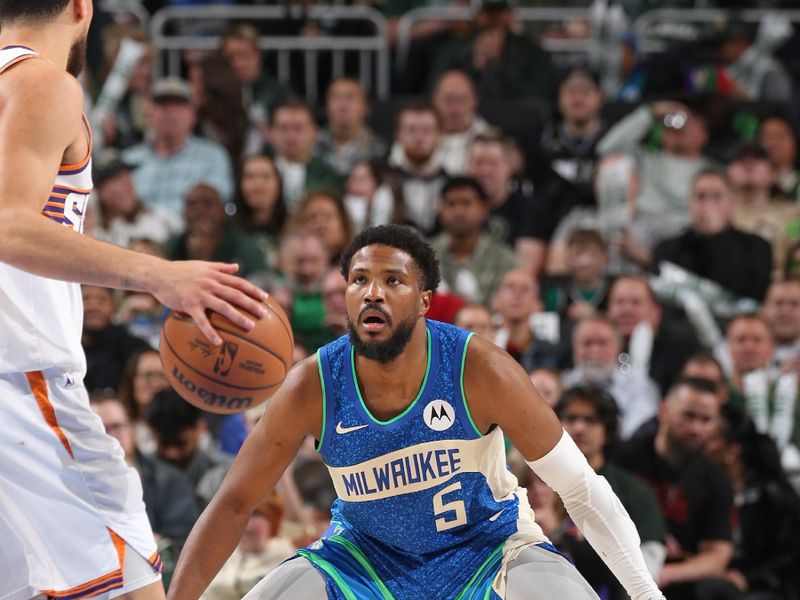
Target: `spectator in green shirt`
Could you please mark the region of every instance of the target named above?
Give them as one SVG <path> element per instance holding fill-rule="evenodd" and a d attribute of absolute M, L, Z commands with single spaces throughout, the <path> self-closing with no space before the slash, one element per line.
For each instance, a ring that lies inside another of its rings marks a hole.
<path fill-rule="evenodd" d="M 619 412 L 616 402 L 610 394 L 598 388 L 590 387 L 574 387 L 565 391 L 555 407 L 555 411 L 565 428 L 593 468 L 606 479 L 635 524 L 641 540 L 641 550 L 650 573 L 657 579 L 666 556 L 665 536 L 666 532 L 665 523 L 654 494 L 650 488 L 627 471 L 606 458 L 608 449 L 617 439 Z M 610 600 L 620 600 L 629 598 L 625 592 L 585 539 L 571 536 L 568 530 L 557 547 L 569 551 L 578 569 L 601 597 Z"/>
<path fill-rule="evenodd" d="M 184 216 L 186 228 L 185 232 L 170 239 L 166 245 L 166 255 L 172 260 L 200 260 L 233 263 L 239 264 L 238 276 L 248 277 L 256 273 L 266 271 L 267 267 L 264 253 L 250 236 L 228 219 L 222 199 L 218 191 L 209 184 L 201 183 L 189 190 L 184 200 Z"/>
<path fill-rule="evenodd" d="M 311 353 L 336 337 L 329 329 L 326 322 L 322 288 L 322 282 L 329 264 L 329 254 L 321 238 L 307 229 L 293 228 L 286 232 L 282 238 L 279 253 L 280 269 L 292 294 L 291 311 L 291 326 L 299 342 Z"/>
<path fill-rule="evenodd" d="M 300 98 L 290 98 L 275 109 L 272 114 L 272 122 L 270 132 L 275 162 L 281 176 L 284 198 L 291 214 L 302 199 L 311 192 L 320 190 L 337 193 L 343 192 L 344 178 L 337 173 L 322 159 L 313 155 L 318 135 L 318 128 L 311 108 Z"/>

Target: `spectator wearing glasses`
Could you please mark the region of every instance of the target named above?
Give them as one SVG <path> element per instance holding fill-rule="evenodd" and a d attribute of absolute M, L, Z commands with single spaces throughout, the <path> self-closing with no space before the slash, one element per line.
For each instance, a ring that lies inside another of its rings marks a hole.
<path fill-rule="evenodd" d="M 592 467 L 607 480 L 635 524 L 641 540 L 641 549 L 649 570 L 656 580 L 659 576 L 666 554 L 665 536 L 666 526 L 653 491 L 644 483 L 609 459 L 609 450 L 617 441 L 618 435 L 619 412 L 614 398 L 603 390 L 593 387 L 573 387 L 565 391 L 554 408 L 564 428 L 571 436 Z M 628 596 L 613 575 L 584 538 L 567 534 L 557 543 L 560 549 L 567 550 L 581 573 L 601 598 L 609 600 L 627 600 Z"/>

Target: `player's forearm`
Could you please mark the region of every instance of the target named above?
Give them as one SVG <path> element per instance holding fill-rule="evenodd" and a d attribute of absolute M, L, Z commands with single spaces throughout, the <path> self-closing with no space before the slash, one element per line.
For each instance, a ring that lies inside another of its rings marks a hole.
<path fill-rule="evenodd" d="M 569 436 L 565 432 L 554 449 L 543 457 L 528 463 L 543 480 L 560 495 L 571 518 L 622 585 L 633 600 L 654 600 L 663 598 L 648 570 L 639 547 L 640 539 L 633 523 L 622 505 L 606 481 L 594 472 Z"/>
<path fill-rule="evenodd" d="M 217 497 L 211 503 L 203 513 L 193 528 L 181 553 L 169 589 L 168 600 L 196 600 L 202 594 L 236 548 L 247 525 L 249 513 L 234 508 Z"/>
<path fill-rule="evenodd" d="M 134 252 L 79 234 L 40 215 L 22 209 L 3 211 L 0 216 L 0 261 L 22 270 L 45 277 L 91 285 L 141 291 L 152 291 L 152 284 L 163 260 L 156 257 Z"/>

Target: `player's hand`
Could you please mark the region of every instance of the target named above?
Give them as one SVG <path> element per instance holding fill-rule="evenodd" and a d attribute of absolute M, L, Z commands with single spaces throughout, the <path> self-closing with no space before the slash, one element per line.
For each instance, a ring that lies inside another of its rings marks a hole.
<path fill-rule="evenodd" d="M 238 265 L 195 261 L 166 262 L 155 277 L 153 294 L 160 302 L 171 309 L 190 315 L 206 337 L 215 345 L 221 344 L 222 340 L 211 324 L 206 311 L 211 310 L 220 314 L 245 330 L 251 330 L 255 324 L 253 317 L 262 319 L 268 312 L 262 303 L 268 297 L 267 293 L 245 280 L 234 275 L 238 270 Z"/>

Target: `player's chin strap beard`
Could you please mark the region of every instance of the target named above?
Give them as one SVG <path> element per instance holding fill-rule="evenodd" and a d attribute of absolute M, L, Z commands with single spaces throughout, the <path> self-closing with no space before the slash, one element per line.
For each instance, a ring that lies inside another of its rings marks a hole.
<path fill-rule="evenodd" d="M 352 323 L 348 318 L 346 322 L 348 334 L 355 353 L 367 359 L 383 364 L 389 363 L 396 359 L 405 349 L 413 333 L 418 318 L 414 314 L 411 318 L 398 322 L 395 331 L 389 339 L 384 341 L 365 341 L 361 339 Z"/>

